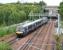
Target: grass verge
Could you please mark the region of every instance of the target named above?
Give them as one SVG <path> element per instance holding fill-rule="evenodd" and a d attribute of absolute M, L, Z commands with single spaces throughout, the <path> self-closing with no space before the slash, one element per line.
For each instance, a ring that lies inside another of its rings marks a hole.
<path fill-rule="evenodd" d="M 56 50 L 61 50 L 61 39 L 59 34 L 59 36 L 57 35 L 53 35 L 55 36 L 56 46 Z"/>
<path fill-rule="evenodd" d="M 9 44 L 8 44 L 4 42 L 0 42 L 0 50 L 12 50 L 12 49 Z"/>
<path fill-rule="evenodd" d="M 2 37 L 9 34 L 14 33 L 15 33 L 16 27 L 16 25 L 12 25 L 12 26 L 5 27 L 1 27 L 0 30 L 0 37 Z"/>

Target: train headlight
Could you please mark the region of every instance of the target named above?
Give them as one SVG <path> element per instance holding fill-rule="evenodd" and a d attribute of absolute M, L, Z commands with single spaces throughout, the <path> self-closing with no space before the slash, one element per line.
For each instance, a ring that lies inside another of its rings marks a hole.
<path fill-rule="evenodd" d="M 16 32 L 16 34 L 23 34 L 23 32 Z"/>

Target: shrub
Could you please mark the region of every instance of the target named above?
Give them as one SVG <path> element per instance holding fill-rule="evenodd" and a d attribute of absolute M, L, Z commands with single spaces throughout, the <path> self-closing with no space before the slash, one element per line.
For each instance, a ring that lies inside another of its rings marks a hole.
<path fill-rule="evenodd" d="M 15 33 L 16 26 L 6 26 L 8 27 L 4 27 L 0 28 L 0 37 L 4 37 L 2 36 L 6 35 L 10 34 Z"/>
<path fill-rule="evenodd" d="M 10 45 L 4 42 L 0 42 L 0 50 L 12 50 L 10 46 L 8 46 Z"/>
<path fill-rule="evenodd" d="M 61 50 L 61 41 L 60 36 L 56 35 L 55 34 L 56 46 L 56 50 Z"/>

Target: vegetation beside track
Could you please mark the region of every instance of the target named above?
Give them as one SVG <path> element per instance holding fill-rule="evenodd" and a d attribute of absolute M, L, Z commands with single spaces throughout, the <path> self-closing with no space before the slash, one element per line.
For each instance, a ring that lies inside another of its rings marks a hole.
<path fill-rule="evenodd" d="M 56 46 L 56 50 L 61 50 L 61 40 L 60 36 L 56 35 L 55 34 Z"/>
<path fill-rule="evenodd" d="M 2 27 L 0 29 L 0 37 L 2 37 L 6 35 L 15 33 L 16 29 L 16 25 L 10 25 L 12 26 Z"/>
<path fill-rule="evenodd" d="M 8 44 L 4 42 L 0 42 L 0 50 L 12 50 L 12 49 L 9 44 Z"/>
<path fill-rule="evenodd" d="M 63 2 L 61 2 L 59 7 L 59 11 L 61 18 L 62 22 L 63 20 Z"/>

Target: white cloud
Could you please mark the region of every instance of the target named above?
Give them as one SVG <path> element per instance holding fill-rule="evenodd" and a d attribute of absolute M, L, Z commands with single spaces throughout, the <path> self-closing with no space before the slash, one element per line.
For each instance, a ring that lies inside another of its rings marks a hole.
<path fill-rule="evenodd" d="M 0 3 L 6 3 L 17 2 L 17 0 L 0 0 Z"/>
<path fill-rule="evenodd" d="M 59 5 L 61 1 L 62 3 L 62 0 L 44 0 L 47 4 L 48 5 Z"/>
<path fill-rule="evenodd" d="M 63 0 L 43 0 L 45 3 L 46 1 L 47 5 L 59 5 L 59 3 Z M 19 0 L 4 0 L 0 0 L 0 3 L 8 3 L 12 2 L 16 2 Z M 24 2 L 37 2 L 42 1 L 42 0 L 20 0 L 19 1 Z"/>

